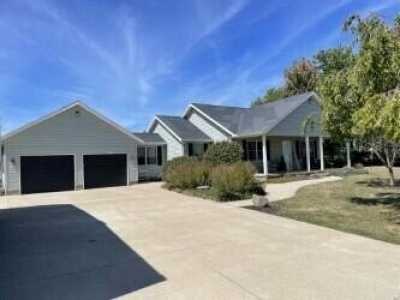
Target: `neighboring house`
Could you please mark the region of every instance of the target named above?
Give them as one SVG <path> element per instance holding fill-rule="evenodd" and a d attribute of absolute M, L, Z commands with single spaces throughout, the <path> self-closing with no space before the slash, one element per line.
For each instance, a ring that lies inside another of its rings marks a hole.
<path fill-rule="evenodd" d="M 160 167 L 166 148 L 165 143 L 157 134 L 134 134 L 80 102 L 76 102 L 33 122 L 28 124 L 4 136 L 2 140 L 2 157 L 4 164 L 4 185 L 6 193 L 23 193 L 44 192 L 124 185 L 135 183 L 148 176 L 153 178 L 154 173 L 159 173 Z"/>
<path fill-rule="evenodd" d="M 266 174 L 284 169 L 289 171 L 294 170 L 310 170 L 314 168 L 324 169 L 323 161 L 319 160 L 323 152 L 323 139 L 325 135 L 321 131 L 319 122 L 321 113 L 320 99 L 316 94 L 311 92 L 248 108 L 193 103 L 188 106 L 182 117 L 172 116 L 156 116 L 149 126 L 148 132 L 157 133 L 167 142 L 168 154 L 168 159 L 183 155 L 202 155 L 209 142 L 228 141 L 235 141 L 243 145 L 244 159 L 253 162 L 259 173 Z"/>
<path fill-rule="evenodd" d="M 210 143 L 221 141 L 236 141 L 242 145 L 244 152 L 243 159 L 252 162 L 260 173 L 265 175 L 278 171 L 305 170 L 310 171 L 314 168 L 324 169 L 323 152 L 324 135 L 321 131 L 319 122 L 321 113 L 320 98 L 314 93 L 307 93 L 249 108 L 193 103 L 189 105 L 182 116 L 173 116 L 157 115 L 149 126 L 148 132 L 136 133 L 129 131 L 80 102 L 76 102 L 5 135 L 1 142 L 1 159 L 3 167 L 3 185 L 6 193 L 29 193 L 92 188 L 133 184 L 143 180 L 160 179 L 163 162 L 181 156 L 202 156 Z M 348 167 L 350 163 L 348 143 Z"/>

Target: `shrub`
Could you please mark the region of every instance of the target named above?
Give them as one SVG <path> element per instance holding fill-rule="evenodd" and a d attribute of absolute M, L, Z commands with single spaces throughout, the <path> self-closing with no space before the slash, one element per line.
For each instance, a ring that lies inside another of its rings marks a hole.
<path fill-rule="evenodd" d="M 243 162 L 239 162 L 229 165 L 220 165 L 214 168 L 211 175 L 211 184 L 212 188 L 216 191 L 217 196 L 219 200 L 231 200 L 242 199 L 250 195 L 255 192 L 259 193 L 260 184 L 256 180 L 254 176 L 256 170 L 251 164 Z"/>
<path fill-rule="evenodd" d="M 168 162 L 163 171 L 163 179 L 167 184 L 169 188 L 190 189 L 199 186 L 203 185 L 207 185 L 209 182 L 210 167 L 208 163 L 200 161 L 194 158 L 184 157 L 172 160 Z"/>
<path fill-rule="evenodd" d="M 161 172 L 161 176 L 162 180 L 166 181 L 167 170 L 172 170 L 178 166 L 179 166 L 186 163 L 191 163 L 191 162 L 196 159 L 193 157 L 181 156 L 183 157 L 178 157 L 168 161 L 163 165 Z"/>
<path fill-rule="evenodd" d="M 236 142 L 229 142 L 223 141 L 225 142 L 220 142 L 210 145 L 207 150 L 203 157 L 203 159 L 215 165 L 222 164 L 230 164 L 241 161 L 243 151 L 241 145 Z"/>

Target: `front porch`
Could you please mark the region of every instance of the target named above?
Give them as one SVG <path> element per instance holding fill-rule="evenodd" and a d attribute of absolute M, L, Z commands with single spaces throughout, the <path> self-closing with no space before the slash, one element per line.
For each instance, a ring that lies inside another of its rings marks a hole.
<path fill-rule="evenodd" d="M 267 136 L 263 136 L 244 138 L 236 140 L 242 145 L 243 151 L 243 159 L 252 163 L 256 167 L 258 175 L 268 175 L 285 173 L 290 172 L 305 172 L 309 173 L 313 171 L 322 171 L 325 169 L 324 152 L 324 137 L 320 136 L 291 137 L 287 136 Z M 350 147 L 347 143 L 347 166 L 351 167 L 350 154 Z"/>

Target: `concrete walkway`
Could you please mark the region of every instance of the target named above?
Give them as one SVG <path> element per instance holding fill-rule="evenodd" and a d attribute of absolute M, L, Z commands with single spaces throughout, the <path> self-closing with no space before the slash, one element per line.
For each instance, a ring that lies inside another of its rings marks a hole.
<path fill-rule="evenodd" d="M 270 201 L 277 201 L 290 198 L 294 196 L 299 189 L 306 186 L 327 182 L 337 181 L 342 179 L 341 177 L 333 176 L 316 179 L 303 180 L 284 183 L 267 184 L 266 187 L 267 196 Z M 253 205 L 251 198 L 250 200 L 234 201 L 225 204 L 238 207 L 244 207 Z"/>
<path fill-rule="evenodd" d="M 159 182 L 126 187 L 8 197 L 0 199 L 7 203 L 7 208 L 0 211 L 0 299 L 55 299 L 59 300 L 86 299 L 100 300 L 107 299 L 295 299 L 353 299 L 397 299 L 400 295 L 400 247 L 395 245 L 246 209 L 240 209 L 211 201 L 187 196 L 162 189 Z"/>

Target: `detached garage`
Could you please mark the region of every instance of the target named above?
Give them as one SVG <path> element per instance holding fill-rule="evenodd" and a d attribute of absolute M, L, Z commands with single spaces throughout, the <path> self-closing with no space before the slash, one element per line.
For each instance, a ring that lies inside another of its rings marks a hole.
<path fill-rule="evenodd" d="M 4 185 L 6 193 L 28 193 L 49 192 L 125 185 L 136 183 L 138 179 L 137 146 L 146 144 L 143 140 L 117 124 L 80 102 L 76 102 L 61 109 L 8 134 L 2 140 L 2 159 L 4 163 Z"/>

